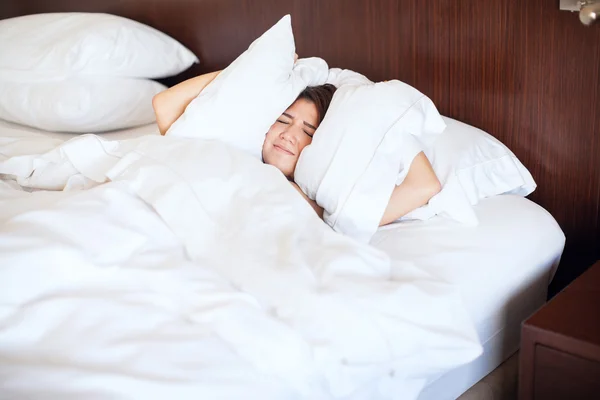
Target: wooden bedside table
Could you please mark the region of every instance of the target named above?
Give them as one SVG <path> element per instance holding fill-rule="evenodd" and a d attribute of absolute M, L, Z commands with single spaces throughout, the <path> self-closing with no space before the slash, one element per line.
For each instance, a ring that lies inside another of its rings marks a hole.
<path fill-rule="evenodd" d="M 519 400 L 538 399 L 600 399 L 600 260 L 522 324 L 519 376 Z"/>

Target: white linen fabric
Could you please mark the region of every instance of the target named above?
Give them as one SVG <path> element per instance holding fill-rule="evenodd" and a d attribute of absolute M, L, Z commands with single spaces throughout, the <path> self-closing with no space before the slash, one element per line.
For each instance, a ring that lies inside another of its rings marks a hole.
<path fill-rule="evenodd" d="M 529 282 L 542 276 L 546 288 L 550 283 L 565 246 L 565 236 L 555 219 L 544 209 L 537 204 L 518 195 L 509 194 L 483 199 L 474 209 L 480 222 L 477 227 L 470 227 L 442 217 L 436 217 L 427 221 L 408 221 L 381 227 L 370 243 L 390 256 L 392 263 L 410 261 L 426 268 L 432 275 L 440 276 L 458 286 L 471 316 L 478 325 L 528 287 Z M 478 333 L 486 340 L 501 327 L 488 325 Z"/>
<path fill-rule="evenodd" d="M 339 88 L 346 85 L 366 85 L 374 83 L 363 75 L 354 71 L 346 69 L 334 68 L 330 68 L 328 72 L 328 76 L 326 82 L 335 86 Z"/>
<path fill-rule="evenodd" d="M 220 141 L 192 140 L 173 137 L 149 136 L 113 142 L 85 134 L 43 154 L 25 155 L 15 142 L 8 153 L 21 154 L 0 162 L 0 259 L 0 374 L 4 393 L 13 398 L 25 398 L 41 392 L 64 399 L 86 397 L 153 398 L 242 398 L 249 392 L 258 398 L 281 399 L 358 399 L 365 387 L 376 384 L 379 398 L 415 398 L 429 377 L 470 361 L 480 354 L 481 347 L 458 294 L 451 286 L 408 261 L 393 277 L 386 254 L 330 230 L 278 170 Z M 63 191 L 42 191 L 46 187 Z"/>
<path fill-rule="evenodd" d="M 48 131 L 63 132 L 87 132 L 92 133 L 141 126 L 155 121 L 155 115 L 152 106 L 152 97 L 167 88 L 163 85 L 152 80 L 95 76 L 64 79 L 32 80 L 6 80 L 0 77 L 0 119 Z"/>
<path fill-rule="evenodd" d="M 487 133 L 469 125 L 443 116 L 446 127 L 443 133 L 435 136 L 407 136 L 403 138 L 401 149 L 401 167 L 395 185 L 401 184 L 404 180 L 414 156 L 422 151 L 426 154 L 442 184 L 442 191 L 432 198 L 429 203 L 407 214 L 400 220 L 427 220 L 436 215 L 443 215 L 468 226 L 477 226 L 478 220 L 472 206 L 477 204 L 480 200 L 500 194 L 514 194 L 526 196 L 533 192 L 536 187 L 535 181 L 528 170 L 512 152 L 502 143 Z M 337 68 L 330 68 L 327 81 L 339 88 L 349 85 L 369 85 L 374 83 L 355 71 Z"/>
<path fill-rule="evenodd" d="M 419 395 L 419 400 L 446 400 L 455 399 L 471 386 L 484 377 L 518 349 L 521 323 L 546 302 L 548 286 L 558 266 L 565 244 L 565 235 L 553 217 L 543 208 L 529 200 L 518 195 L 506 194 L 483 199 L 473 207 L 479 223 L 476 227 L 466 226 L 450 219 L 438 216 L 426 221 L 407 221 L 380 228 L 370 243 L 390 256 L 393 270 L 400 269 L 406 261 L 414 262 L 435 276 L 440 276 L 458 287 L 467 309 L 476 326 L 478 335 L 484 346 L 484 354 L 472 362 L 429 380 L 427 388 Z"/>
<path fill-rule="evenodd" d="M 307 86 L 313 86 L 325 83 L 327 76 L 328 66 L 321 58 L 302 59 L 294 64 L 295 45 L 290 16 L 286 16 L 251 44 L 249 48 L 224 70 L 189 104 L 184 113 L 168 130 L 167 135 L 192 138 L 217 139 L 250 153 L 260 158 L 265 135 L 276 120 Z M 232 120 L 240 122 L 232 127 Z"/>
<path fill-rule="evenodd" d="M 535 190 L 536 184 L 531 174 L 510 149 L 498 140 L 480 129 L 450 118 L 444 117 L 447 128 L 431 145 L 422 146 L 443 186 L 442 191 L 431 199 L 428 204 L 406 215 L 403 219 L 428 219 L 438 214 L 446 215 L 467 225 L 478 225 L 478 220 L 471 206 L 483 199 L 501 194 L 516 194 L 525 197 Z M 403 177 L 399 177 L 397 184 L 401 183 Z"/>
<path fill-rule="evenodd" d="M 78 13 L 47 13 L 30 15 L 0 20 L 0 76 L 7 79 L 36 76 L 54 78 L 59 77 L 66 78 L 76 74 L 142 78 L 160 78 L 178 74 L 198 62 L 197 57 L 188 49 L 171 37 L 147 25 L 119 16 L 100 13 Z"/>
<path fill-rule="evenodd" d="M 9 151 L 14 143 L 15 148 L 24 153 L 20 154 L 38 154 L 52 149 L 65 141 L 87 132 L 76 132 L 70 133 L 45 131 L 6 121 L 0 120 L 0 150 L 0 161 L 11 156 Z M 153 123 L 131 128 L 118 130 L 94 133 L 104 139 L 111 140 L 117 140 L 130 139 L 147 135 L 160 135 L 159 129 L 156 123 Z M 27 140 L 30 145 L 23 145 Z"/>
<path fill-rule="evenodd" d="M 421 150 L 407 144 L 411 136 L 421 137 L 424 142 L 431 142 L 446 126 L 431 100 L 412 87 L 399 81 L 389 81 L 372 84 L 343 85 L 336 91 L 326 115 L 316 132 L 312 143 L 304 149 L 299 158 L 294 175 L 295 181 L 310 199 L 314 199 L 324 210 L 324 220 L 335 230 L 367 243 L 377 229 L 388 203 L 399 173 L 410 166 L 414 158 Z"/>

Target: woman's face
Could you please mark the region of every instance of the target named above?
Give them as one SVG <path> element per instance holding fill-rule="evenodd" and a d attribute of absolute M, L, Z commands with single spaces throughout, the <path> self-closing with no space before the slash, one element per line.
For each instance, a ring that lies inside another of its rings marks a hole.
<path fill-rule="evenodd" d="M 284 173 L 285 176 L 292 179 L 295 168 L 300 154 L 303 149 L 312 142 L 312 138 L 318 126 L 318 114 L 317 109 L 313 103 L 304 99 L 299 99 L 292 104 L 270 128 L 263 144 L 262 153 L 264 162 L 274 166 Z"/>

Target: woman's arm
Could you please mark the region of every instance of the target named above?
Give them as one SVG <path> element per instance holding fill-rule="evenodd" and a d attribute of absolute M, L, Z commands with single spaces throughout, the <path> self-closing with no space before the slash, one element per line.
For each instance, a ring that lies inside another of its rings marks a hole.
<path fill-rule="evenodd" d="M 293 186 L 311 206 L 315 211 L 319 217 L 319 218 L 323 219 L 323 208 L 319 207 L 316 202 L 310 199 L 300 188 L 295 182 L 290 182 Z"/>
<path fill-rule="evenodd" d="M 399 185 L 395 187 L 380 224 L 380 226 L 386 225 L 393 222 L 413 210 L 424 205 L 436 194 L 441 190 L 441 185 L 429 161 L 423 152 L 420 152 L 414 159 L 409 168 L 408 174 L 403 182 Z M 290 182 L 294 187 L 312 207 L 320 218 L 323 218 L 323 208 L 319 207 L 316 202 L 310 199 L 300 188 L 296 183 Z"/>
<path fill-rule="evenodd" d="M 164 135 L 170 127 L 184 112 L 189 103 L 200 94 L 200 92 L 218 76 L 221 71 L 214 72 L 205 74 L 182 82 L 154 96 L 152 103 L 160 133 Z M 294 62 L 298 60 L 298 55 L 294 54 Z"/>
<path fill-rule="evenodd" d="M 430 199 L 441 190 L 441 185 L 429 161 L 423 152 L 420 152 L 414 159 L 409 168 L 408 174 L 405 179 L 400 185 L 396 186 L 393 192 L 380 224 L 380 226 L 386 225 L 409 213 L 415 209 L 427 204 Z"/>
<path fill-rule="evenodd" d="M 201 91 L 211 82 L 212 82 L 221 71 L 205 74 L 182 82 L 154 96 L 152 103 L 156 117 L 157 124 L 161 135 L 164 135 L 170 127 L 183 113 L 191 101 L 198 96 Z"/>

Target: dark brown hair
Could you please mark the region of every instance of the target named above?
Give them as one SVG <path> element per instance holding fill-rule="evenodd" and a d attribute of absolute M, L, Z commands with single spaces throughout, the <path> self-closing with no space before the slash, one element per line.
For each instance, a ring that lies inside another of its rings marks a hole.
<path fill-rule="evenodd" d="M 322 122 L 328 109 L 334 94 L 337 88 L 331 84 L 325 84 L 318 86 L 310 86 L 300 93 L 296 100 L 303 99 L 312 102 L 316 106 L 318 115 L 318 120 L 319 124 Z"/>

